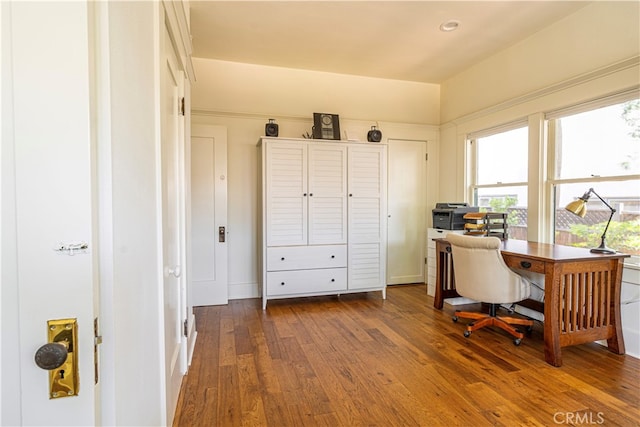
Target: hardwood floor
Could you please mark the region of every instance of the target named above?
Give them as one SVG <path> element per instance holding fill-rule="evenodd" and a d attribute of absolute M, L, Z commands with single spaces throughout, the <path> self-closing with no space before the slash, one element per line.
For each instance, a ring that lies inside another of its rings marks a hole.
<path fill-rule="evenodd" d="M 627 356 L 620 356 L 595 343 L 563 349 L 563 366 L 558 368 L 545 363 L 543 356 L 542 325 L 538 323 L 518 348 L 504 331 L 487 329 L 474 332 L 469 339 L 463 337 L 464 321 L 452 323 L 453 307 L 446 305 L 442 311 L 433 308 L 433 298 L 426 295 L 424 285 L 389 286 L 386 300 L 382 300 L 380 292 L 324 297 L 270 301 L 264 313 L 259 299 L 231 301 L 227 306 L 196 307 L 198 337 L 191 367 L 182 385 L 174 426 L 489 426 L 526 426 L 583 425 L 640 426 L 640 360 Z"/>

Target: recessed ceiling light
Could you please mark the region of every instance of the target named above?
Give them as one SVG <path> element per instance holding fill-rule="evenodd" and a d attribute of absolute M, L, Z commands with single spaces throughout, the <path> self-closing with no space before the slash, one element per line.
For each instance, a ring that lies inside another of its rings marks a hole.
<path fill-rule="evenodd" d="M 459 25 L 460 25 L 460 21 L 456 20 L 448 20 L 450 21 L 443 22 L 439 27 L 441 31 L 446 32 L 450 32 L 455 30 L 458 29 Z"/>

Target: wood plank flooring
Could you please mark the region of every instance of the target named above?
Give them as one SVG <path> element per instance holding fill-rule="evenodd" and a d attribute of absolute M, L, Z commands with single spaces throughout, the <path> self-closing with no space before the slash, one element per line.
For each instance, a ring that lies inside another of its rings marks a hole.
<path fill-rule="evenodd" d="M 324 297 L 269 301 L 265 312 L 258 299 L 232 301 L 226 306 L 196 307 L 197 342 L 191 367 L 183 382 L 173 426 L 528 426 L 581 425 L 640 426 L 640 359 L 614 354 L 596 343 L 563 348 L 563 366 L 558 368 L 547 364 L 543 357 L 542 324 L 536 323 L 532 336 L 526 336 L 519 347 L 514 346 L 511 337 L 499 329 L 475 331 L 470 338 L 463 338 L 464 321 L 452 323 L 453 307 L 446 305 L 442 311 L 433 308 L 433 298 L 426 295 L 424 285 L 389 286 L 386 300 L 382 300 L 380 292 Z"/>

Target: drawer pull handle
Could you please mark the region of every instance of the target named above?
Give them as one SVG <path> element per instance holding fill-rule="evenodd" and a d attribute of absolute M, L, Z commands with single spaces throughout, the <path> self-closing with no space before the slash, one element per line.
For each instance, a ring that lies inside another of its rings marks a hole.
<path fill-rule="evenodd" d="M 286 259 L 283 257 L 281 257 L 281 261 L 284 261 Z"/>
<path fill-rule="evenodd" d="M 335 255 L 331 255 L 331 259 L 334 259 L 335 257 Z"/>
<path fill-rule="evenodd" d="M 280 285 L 283 286 L 285 285 L 285 282 L 281 282 Z"/>
<path fill-rule="evenodd" d="M 521 267 L 525 268 L 527 269 L 531 267 L 531 263 L 526 261 L 521 261 L 520 263 Z"/>
<path fill-rule="evenodd" d="M 310 198 L 312 195 L 313 197 L 313 193 L 309 193 Z"/>
<path fill-rule="evenodd" d="M 306 197 L 307 195 L 307 193 L 303 193 L 303 196 Z"/>
<path fill-rule="evenodd" d="M 331 282 L 335 282 L 335 279 L 331 279 Z"/>

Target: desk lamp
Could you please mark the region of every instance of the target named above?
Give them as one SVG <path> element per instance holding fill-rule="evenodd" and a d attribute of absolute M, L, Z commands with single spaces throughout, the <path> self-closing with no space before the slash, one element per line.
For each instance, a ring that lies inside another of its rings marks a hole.
<path fill-rule="evenodd" d="M 616 251 L 607 247 L 605 243 L 606 233 L 612 218 L 616 210 L 613 208 L 594 191 L 592 187 L 577 200 L 571 202 L 564 208 L 568 211 L 582 218 L 584 218 L 587 212 L 586 204 L 592 193 L 610 209 L 611 213 L 601 238 L 601 242 L 599 247 L 590 249 L 591 253 L 612 254 L 616 253 Z"/>

